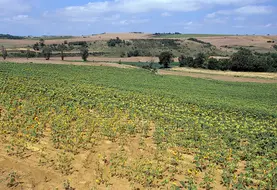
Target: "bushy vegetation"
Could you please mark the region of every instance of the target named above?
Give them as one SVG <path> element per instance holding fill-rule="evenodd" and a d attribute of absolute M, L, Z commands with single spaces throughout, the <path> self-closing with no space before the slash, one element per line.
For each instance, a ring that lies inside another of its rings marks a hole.
<path fill-rule="evenodd" d="M 25 37 L 21 36 L 16 36 L 8 34 L 0 34 L 0 39 L 25 39 Z"/>
<path fill-rule="evenodd" d="M 0 63 L 0 69 L 0 137 L 5 156 L 14 159 L 31 160 L 35 167 L 36 163 L 42 167 L 54 170 L 64 177 L 74 180 L 74 184 L 65 183 L 65 187 L 80 185 L 80 179 L 85 180 L 87 189 L 104 189 L 108 187 L 112 188 L 120 181 L 131 185 L 125 189 L 209 189 L 213 188 L 224 189 L 277 189 L 276 176 L 276 143 L 277 139 L 276 84 L 233 83 L 173 76 L 159 76 L 136 69 L 127 70 L 114 68 L 59 65 Z M 93 173 L 92 177 L 80 176 L 79 170 L 85 170 L 85 176 Z"/>
<path fill-rule="evenodd" d="M 188 38 L 188 40 L 192 41 L 203 44 L 207 47 L 212 47 L 212 44 L 208 42 L 205 42 L 201 40 L 194 38 Z"/>
<path fill-rule="evenodd" d="M 185 66 L 197 68 L 201 68 L 215 70 L 225 70 L 240 71 L 263 72 L 276 72 L 277 70 L 277 54 L 275 53 L 268 53 L 264 54 L 258 53 L 253 53 L 249 50 L 244 48 L 241 48 L 240 50 L 232 55 L 230 59 L 226 59 L 226 58 L 218 60 L 213 58 L 209 59 L 205 55 L 200 53 L 196 57 L 192 62 L 186 61 L 187 58 L 183 56 L 179 57 L 180 66 L 183 67 Z M 189 59 L 192 61 L 191 58 Z"/>
<path fill-rule="evenodd" d="M 87 46 L 88 45 L 86 41 L 75 41 L 73 42 L 68 42 L 68 45 L 71 46 Z"/>
<path fill-rule="evenodd" d="M 80 50 L 80 51 L 83 61 L 87 61 L 87 59 L 89 55 L 89 51 L 87 47 L 85 46 L 83 46 Z"/>
<path fill-rule="evenodd" d="M 114 46 L 119 45 L 123 43 L 125 44 L 125 41 L 120 39 L 118 36 L 116 39 L 110 39 L 107 43 L 109 47 L 116 47 Z"/>
<path fill-rule="evenodd" d="M 42 50 L 42 54 L 43 54 L 46 60 L 49 60 L 51 56 L 52 51 L 50 47 L 46 45 L 45 45 Z"/>
<path fill-rule="evenodd" d="M 151 53 L 144 50 L 139 50 L 138 49 L 131 51 L 127 52 L 127 56 L 130 57 L 146 56 L 151 56 Z"/>
<path fill-rule="evenodd" d="M 169 35 L 178 35 L 182 33 L 179 32 L 176 32 L 172 33 L 155 33 L 152 35 L 156 36 Z"/>
<path fill-rule="evenodd" d="M 186 57 L 183 55 L 181 55 L 178 59 L 180 64 L 178 65 L 181 67 L 186 67 L 184 66 L 192 67 L 193 65 L 193 61 L 194 61 L 193 57 Z"/>

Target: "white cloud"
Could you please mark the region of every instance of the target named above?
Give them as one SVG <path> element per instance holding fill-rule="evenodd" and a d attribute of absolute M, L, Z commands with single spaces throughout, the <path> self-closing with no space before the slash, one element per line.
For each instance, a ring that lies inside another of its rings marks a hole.
<path fill-rule="evenodd" d="M 235 25 L 231 27 L 238 28 L 246 28 L 246 26 L 242 25 Z"/>
<path fill-rule="evenodd" d="M 14 20 L 25 20 L 29 18 L 29 16 L 27 15 L 17 15 L 12 18 Z"/>
<path fill-rule="evenodd" d="M 214 18 L 220 15 L 259 15 L 270 14 L 272 13 L 274 8 L 271 6 L 264 6 L 254 5 L 250 5 L 248 6 L 244 6 L 236 9 L 226 10 L 221 10 L 211 13 L 207 15 L 206 14 L 206 18 Z M 239 18 L 238 16 L 237 18 Z"/>
<path fill-rule="evenodd" d="M 164 12 L 160 15 L 163 17 L 167 17 L 171 16 L 171 14 L 167 12 Z"/>
<path fill-rule="evenodd" d="M 121 15 L 119 14 L 115 14 L 107 17 L 104 17 L 104 20 L 109 21 L 114 21 L 120 19 Z"/>
<path fill-rule="evenodd" d="M 209 23 L 224 24 L 228 22 L 229 18 L 230 17 L 223 16 L 225 17 L 219 17 L 205 18 L 204 21 L 208 23 Z"/>
<path fill-rule="evenodd" d="M 235 17 L 234 20 L 237 21 L 245 21 L 247 19 L 244 17 Z"/>
<path fill-rule="evenodd" d="M 263 6 L 251 5 L 249 6 L 245 6 L 234 10 L 234 13 L 241 14 L 268 14 L 272 13 L 273 9 L 273 7 L 269 6 Z"/>
<path fill-rule="evenodd" d="M 22 13 L 23 13 L 27 12 L 31 10 L 31 6 L 28 1 L 20 0 L 0 0 L 0 15 L 4 16 L 17 14 Z"/>
<path fill-rule="evenodd" d="M 125 20 L 121 20 L 116 22 L 112 22 L 113 25 L 123 25 L 138 24 L 142 24 L 146 23 L 150 21 L 149 19 L 137 19 L 133 18 L 135 19 Z"/>
<path fill-rule="evenodd" d="M 229 5 L 240 6 L 248 5 L 252 3 L 261 3 L 266 0 L 243 0 L 245 1 L 237 0 L 112 0 L 110 1 L 105 1 L 91 2 L 87 4 L 79 6 L 72 6 L 66 7 L 57 11 L 61 15 L 72 17 L 73 16 L 84 16 L 101 14 L 109 12 L 116 12 L 135 13 L 139 13 L 157 10 L 164 11 L 174 11 L 187 12 L 192 11 L 199 10 L 208 6 L 224 5 L 225 6 Z"/>

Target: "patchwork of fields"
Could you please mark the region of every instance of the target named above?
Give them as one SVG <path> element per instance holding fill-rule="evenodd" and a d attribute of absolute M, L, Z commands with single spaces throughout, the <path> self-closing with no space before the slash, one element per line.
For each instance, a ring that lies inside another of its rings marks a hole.
<path fill-rule="evenodd" d="M 0 189 L 12 188 L 17 189 L 68 189 L 72 187 L 78 189 L 237 189 L 277 189 L 277 98 L 276 94 L 277 84 L 241 83 L 217 81 L 177 76 L 162 76 L 140 69 L 44 64 L 36 64 L 0 63 L 0 141 L 3 146 L 0 147 Z"/>

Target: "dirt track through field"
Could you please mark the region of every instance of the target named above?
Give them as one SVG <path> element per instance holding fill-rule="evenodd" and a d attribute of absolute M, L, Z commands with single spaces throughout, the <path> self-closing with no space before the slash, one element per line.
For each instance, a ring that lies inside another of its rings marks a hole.
<path fill-rule="evenodd" d="M 191 72 L 184 70 L 160 70 L 162 69 L 158 70 L 158 74 L 162 75 L 183 76 L 197 78 L 216 80 L 222 81 L 237 82 L 242 82 L 263 83 L 277 83 L 277 79 L 267 79 L 267 77 L 260 78 L 255 78 L 255 75 L 250 75 L 253 77 L 243 77 L 243 75 L 238 75 L 240 74 L 239 72 L 237 76 L 235 71 L 233 75 L 225 75 L 223 71 L 221 75 L 219 70 L 217 74 L 211 74 L 207 73 Z M 72 62 L 59 60 L 59 58 L 54 58 L 48 61 L 44 59 L 40 58 L 30 59 L 29 60 L 22 58 L 14 58 L 6 60 L 9 62 L 24 63 L 28 63 L 49 64 L 58 64 L 75 65 L 96 66 L 105 66 L 109 67 L 126 68 L 132 68 L 134 69 L 139 68 L 134 66 L 115 63 L 99 62 L 84 62 L 80 61 L 80 62 L 76 61 Z M 257 73 L 257 77 L 261 77 Z"/>

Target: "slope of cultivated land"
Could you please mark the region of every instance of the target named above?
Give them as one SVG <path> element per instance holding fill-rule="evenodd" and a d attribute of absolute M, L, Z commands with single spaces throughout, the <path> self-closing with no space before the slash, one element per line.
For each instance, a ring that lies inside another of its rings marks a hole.
<path fill-rule="evenodd" d="M 124 40 L 137 39 L 146 39 L 150 37 L 152 35 L 150 34 L 145 34 L 125 33 L 110 33 L 112 34 L 106 33 L 108 34 L 103 34 L 88 36 L 80 37 L 76 36 L 76 37 L 52 39 L 44 38 L 46 44 L 60 44 L 64 42 L 65 40 L 69 42 L 80 41 L 85 41 L 89 42 L 100 41 L 105 40 L 105 41 L 109 40 L 113 38 L 119 37 Z M 16 40 L 4 39 L 0 39 L 0 45 L 3 45 L 9 48 L 22 47 L 24 47 L 28 45 L 33 45 L 37 40 L 38 42 L 39 38 L 33 38 L 35 39 L 26 38 L 28 39 Z"/>
<path fill-rule="evenodd" d="M 246 72 L 222 71 L 217 71 L 204 69 L 186 68 L 182 68 L 178 67 L 179 64 L 176 59 L 174 63 L 170 64 L 174 67 L 170 69 L 160 69 L 157 74 L 166 75 L 181 76 L 185 76 L 197 78 L 210 79 L 222 81 L 239 82 L 269 83 L 277 83 L 277 73 Z M 54 57 L 49 61 L 42 58 L 34 58 L 30 59 L 18 58 L 10 58 L 6 61 L 10 62 L 23 63 L 34 63 L 53 64 L 70 65 L 103 66 L 123 68 L 136 68 L 136 69 L 149 65 L 150 62 L 154 61 L 153 66 L 158 69 L 162 66 L 158 62 L 158 57 L 139 57 L 121 58 L 99 57 L 89 57 L 88 61 L 84 62 L 75 57 L 66 57 L 64 61 L 61 61 L 59 57 Z"/>
<path fill-rule="evenodd" d="M 272 46 L 277 43 L 277 36 L 221 36 L 219 37 L 200 37 L 196 38 L 199 39 L 203 41 L 208 42 L 214 45 L 218 48 L 224 51 L 225 50 L 233 52 L 237 49 L 241 47 L 244 47 L 252 50 L 255 51 L 266 53 L 269 51 L 275 52 L 274 48 Z M 267 41 L 275 41 L 275 43 L 267 43 Z"/>
<path fill-rule="evenodd" d="M 156 75 L 139 69 L 124 69 L 120 68 L 46 64 L 34 64 L 0 63 L 0 143 L 0 189 L 12 188 L 17 189 L 62 189 L 71 186 L 77 189 L 144 189 L 179 188 L 187 189 L 195 187 L 202 189 L 213 187 L 220 189 L 247 187 L 266 189 L 276 189 L 276 169 L 277 111 L 276 84 L 237 83 L 214 81 L 185 77 Z"/>
<path fill-rule="evenodd" d="M 156 36 L 151 34 L 143 33 L 105 33 L 107 34 L 102 34 L 87 36 L 64 38 L 59 39 L 51 38 L 45 38 L 45 44 L 62 44 L 65 40 L 69 43 L 71 42 L 84 41 L 88 42 L 90 51 L 102 52 L 111 56 L 115 56 L 119 57 L 123 52 L 126 53 L 132 50 L 142 50 L 149 54 L 156 55 L 163 51 L 173 51 L 176 57 L 182 54 L 194 56 L 200 52 L 226 56 L 231 54 L 241 47 L 244 47 L 262 53 L 277 51 L 272 46 L 277 43 L 277 36 L 256 36 L 252 35 L 246 36 L 202 34 L 191 34 L 169 35 Z M 0 39 L 0 45 L 4 45 L 5 47 L 14 49 L 33 45 L 39 39 L 28 39 L 16 40 Z M 107 46 L 107 40 L 118 38 L 127 41 L 131 41 L 133 45 L 129 46 L 124 46 L 118 45 L 112 48 Z M 163 45 L 163 40 L 177 40 L 180 45 L 178 47 L 170 46 L 167 44 Z M 189 41 L 188 38 L 194 38 L 211 44 L 215 47 L 205 47 L 205 44 Z M 266 41 L 275 41 L 275 43 L 269 43 Z M 75 52 L 79 48 L 75 47 Z"/>

